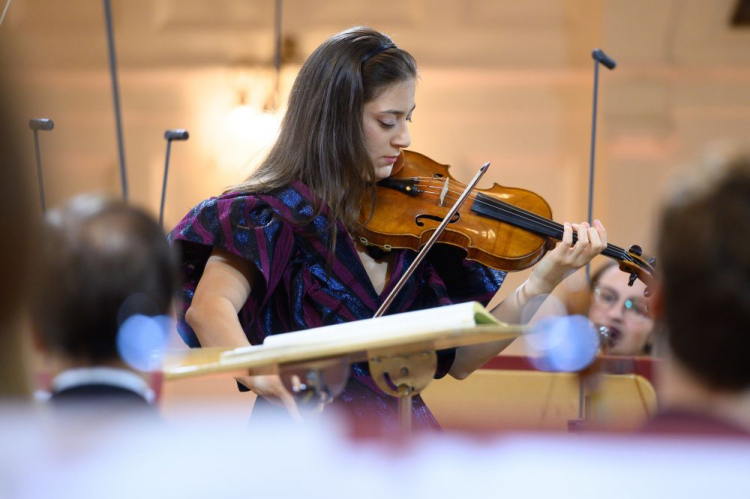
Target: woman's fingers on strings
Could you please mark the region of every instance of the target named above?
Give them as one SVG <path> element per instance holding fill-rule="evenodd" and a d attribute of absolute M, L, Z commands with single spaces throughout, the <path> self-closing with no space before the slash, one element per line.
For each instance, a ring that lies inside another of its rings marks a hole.
<path fill-rule="evenodd" d="M 595 220 L 593 226 L 585 222 L 578 224 L 573 224 L 573 227 L 577 229 L 578 240 L 571 253 L 571 258 L 578 264 L 583 265 L 589 262 L 595 256 L 601 253 L 607 247 L 606 238 L 607 240 L 606 230 L 599 220 Z"/>
<path fill-rule="evenodd" d="M 586 249 L 587 255 L 589 260 L 604 250 L 607 246 L 606 239 L 607 239 L 606 230 L 599 220 L 595 220 L 593 226 L 590 226 L 586 223 L 580 225 L 585 225 L 586 229 L 585 231 L 587 240 L 589 244 Z"/>
<path fill-rule="evenodd" d="M 563 236 L 561 241 L 563 245 L 569 248 L 573 245 L 573 230 L 572 225 L 568 222 L 563 223 Z"/>
<path fill-rule="evenodd" d="M 588 263 L 593 257 L 601 253 L 607 247 L 606 238 L 607 240 L 606 230 L 603 225 L 599 220 L 595 220 L 593 226 L 585 222 L 573 226 L 577 228 L 578 240 L 573 252 L 574 259 L 578 259 L 581 265 Z"/>
<path fill-rule="evenodd" d="M 570 258 L 576 264 L 579 257 L 584 254 L 589 247 L 589 240 L 587 232 L 588 224 L 584 222 L 580 224 L 573 224 L 572 227 L 576 230 L 577 240 L 571 249 Z"/>
<path fill-rule="evenodd" d="M 600 251 L 604 246 L 601 241 L 599 233 L 596 228 L 590 227 L 587 231 L 587 235 L 593 249 Z"/>
<path fill-rule="evenodd" d="M 606 229 L 600 220 L 596 219 L 595 218 L 593 227 L 595 228 L 600 239 L 602 246 L 606 247 L 608 242 Z"/>
<path fill-rule="evenodd" d="M 569 265 L 578 266 L 577 261 L 588 246 L 588 239 L 585 233 L 585 229 L 582 233 L 582 228 L 581 224 L 569 224 L 571 228 L 571 241 L 566 256 L 566 263 Z M 572 239 L 575 234 L 575 240 Z"/>
<path fill-rule="evenodd" d="M 589 244 L 588 230 L 590 227 L 589 223 L 583 222 L 579 224 L 574 224 L 574 228 L 577 233 L 578 239 L 577 243 L 583 244 L 584 246 Z"/>

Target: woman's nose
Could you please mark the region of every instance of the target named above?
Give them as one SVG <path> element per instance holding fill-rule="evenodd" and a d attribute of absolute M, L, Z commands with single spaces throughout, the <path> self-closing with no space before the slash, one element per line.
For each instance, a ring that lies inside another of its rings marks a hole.
<path fill-rule="evenodd" d="M 624 302 L 619 301 L 612 306 L 608 311 L 608 315 L 612 318 L 616 318 L 621 320 L 625 317 L 623 317 L 625 306 Z"/>
<path fill-rule="evenodd" d="M 400 129 L 400 133 L 393 137 L 392 145 L 401 149 L 409 147 L 411 143 L 410 135 L 409 130 L 407 125 L 405 125 Z"/>

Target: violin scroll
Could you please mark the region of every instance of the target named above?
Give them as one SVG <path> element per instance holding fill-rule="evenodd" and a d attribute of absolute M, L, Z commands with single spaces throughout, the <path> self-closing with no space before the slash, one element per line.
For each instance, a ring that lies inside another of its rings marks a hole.
<path fill-rule="evenodd" d="M 646 259 L 643 255 L 641 247 L 637 245 L 632 245 L 622 257 L 618 258 L 620 270 L 630 275 L 628 285 L 632 286 L 636 279 L 640 280 L 646 285 L 646 289 L 644 293 L 647 298 L 652 294 L 656 278 L 656 257 Z"/>

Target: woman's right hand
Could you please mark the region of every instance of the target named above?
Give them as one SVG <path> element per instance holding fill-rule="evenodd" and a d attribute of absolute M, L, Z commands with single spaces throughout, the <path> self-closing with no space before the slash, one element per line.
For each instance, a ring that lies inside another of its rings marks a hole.
<path fill-rule="evenodd" d="M 237 381 L 257 395 L 267 400 L 271 403 L 277 406 L 286 408 L 292 418 L 296 422 L 302 422 L 303 420 L 294 398 L 286 389 L 283 384 L 279 375 L 258 375 L 256 376 L 248 376 L 235 378 Z"/>

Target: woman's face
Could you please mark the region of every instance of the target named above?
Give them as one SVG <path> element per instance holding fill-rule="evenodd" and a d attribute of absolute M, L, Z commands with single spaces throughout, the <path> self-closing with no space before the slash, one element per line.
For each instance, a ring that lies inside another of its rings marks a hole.
<path fill-rule="evenodd" d="M 402 149 L 411 145 L 407 121 L 411 122 L 411 116 L 415 107 L 415 82 L 413 78 L 403 82 L 395 84 L 389 87 L 373 100 L 365 104 L 363 116 L 363 126 L 367 148 L 375 169 L 377 179 L 387 178 L 391 173 L 392 168 Z"/>
<path fill-rule="evenodd" d="M 638 355 L 643 354 L 644 347 L 648 342 L 655 323 L 648 313 L 648 301 L 644 296 L 645 285 L 637 279 L 632 286 L 627 286 L 629 275 L 619 270 L 616 265 L 604 271 L 598 283 L 592 292 L 589 319 L 598 327 L 604 326 L 608 328 L 613 345 L 606 350 L 606 354 L 617 355 Z"/>

